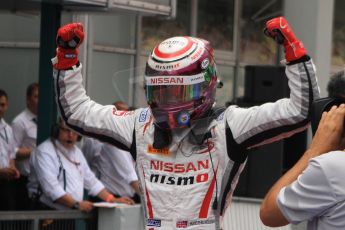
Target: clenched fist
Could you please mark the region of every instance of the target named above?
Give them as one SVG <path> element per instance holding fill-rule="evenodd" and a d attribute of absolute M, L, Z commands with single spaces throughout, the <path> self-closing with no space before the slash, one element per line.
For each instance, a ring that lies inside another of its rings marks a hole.
<path fill-rule="evenodd" d="M 278 44 L 282 44 L 284 46 L 285 50 L 285 57 L 288 63 L 289 62 L 297 60 L 306 55 L 306 50 L 304 47 L 303 43 L 297 39 L 292 30 L 290 26 L 284 17 L 278 17 L 270 20 L 266 23 L 266 28 L 265 26 L 264 32 L 267 36 L 272 37 Z"/>
<path fill-rule="evenodd" d="M 81 45 L 84 39 L 83 25 L 80 23 L 72 23 L 62 26 L 58 31 L 56 41 L 57 45 L 56 56 L 53 60 L 53 65 L 55 69 L 65 70 L 70 68 L 78 63 L 78 52 L 77 48 Z"/>

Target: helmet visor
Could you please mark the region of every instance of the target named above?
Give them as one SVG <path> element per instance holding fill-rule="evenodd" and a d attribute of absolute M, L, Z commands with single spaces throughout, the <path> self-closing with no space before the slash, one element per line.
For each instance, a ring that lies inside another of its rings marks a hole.
<path fill-rule="evenodd" d="M 204 72 L 196 75 L 184 76 L 146 76 L 146 96 L 149 104 L 154 103 L 165 105 L 187 102 L 201 98 L 210 83 L 209 78 L 207 72 Z"/>

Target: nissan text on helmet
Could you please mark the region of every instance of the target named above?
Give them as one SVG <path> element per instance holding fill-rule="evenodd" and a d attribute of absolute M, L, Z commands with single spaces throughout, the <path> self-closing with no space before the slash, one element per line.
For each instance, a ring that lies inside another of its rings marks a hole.
<path fill-rule="evenodd" d="M 155 124 L 164 129 L 172 129 L 188 127 L 192 121 L 203 116 L 211 109 L 215 102 L 215 97 L 217 82 L 216 63 L 215 65 L 213 50 L 208 41 L 199 38 L 191 37 L 172 37 L 162 42 L 154 48 L 147 61 L 145 72 L 145 85 L 147 101 L 150 107 L 155 120 Z"/>

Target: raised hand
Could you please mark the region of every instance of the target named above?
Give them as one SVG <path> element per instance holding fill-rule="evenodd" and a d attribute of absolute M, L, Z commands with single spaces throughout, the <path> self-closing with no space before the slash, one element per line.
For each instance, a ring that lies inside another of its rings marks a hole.
<path fill-rule="evenodd" d="M 285 49 L 285 57 L 287 61 L 288 62 L 289 62 L 297 60 L 306 55 L 306 50 L 302 42 L 297 39 L 292 30 L 292 29 L 284 17 L 277 17 L 267 21 L 266 26 L 264 30 L 265 35 L 266 35 L 272 38 L 279 44 L 283 45 Z"/>
<path fill-rule="evenodd" d="M 81 45 L 84 39 L 83 25 L 80 23 L 72 23 L 62 26 L 58 31 L 56 41 L 57 45 L 56 56 L 53 60 L 53 65 L 55 69 L 65 70 L 70 68 L 78 63 L 78 52 L 77 48 Z"/>

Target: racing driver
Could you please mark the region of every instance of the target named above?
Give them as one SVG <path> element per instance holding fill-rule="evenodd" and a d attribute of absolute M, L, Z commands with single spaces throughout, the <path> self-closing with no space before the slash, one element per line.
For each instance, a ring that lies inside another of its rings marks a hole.
<path fill-rule="evenodd" d="M 214 110 L 217 81 L 217 70 L 212 47 L 208 41 L 194 37 L 174 37 L 164 40 L 153 49 L 148 58 L 145 71 L 145 88 L 148 107 L 126 112 L 117 110 L 115 106 L 103 106 L 91 100 L 86 94 L 82 81 L 82 65 L 78 60 L 78 49 L 84 38 L 83 26 L 79 23 L 72 23 L 59 28 L 57 36 L 57 50 L 56 57 L 52 59 L 57 100 L 61 115 L 69 126 L 81 134 L 93 137 L 131 152 L 136 161 L 136 166 L 142 191 L 142 201 L 144 206 L 146 228 L 150 230 L 165 229 L 193 229 L 204 230 L 221 229 L 225 211 L 230 206 L 232 195 L 247 158 L 246 150 L 252 147 L 270 143 L 290 136 L 307 128 L 309 123 L 310 109 L 313 100 L 319 97 L 319 93 L 314 66 L 303 45 L 295 36 L 284 17 L 278 17 L 266 22 L 265 33 L 285 48 L 286 74 L 289 80 L 290 98 L 281 99 L 274 103 L 269 103 L 249 108 L 240 108 L 236 106 L 230 106 L 220 111 Z"/>

